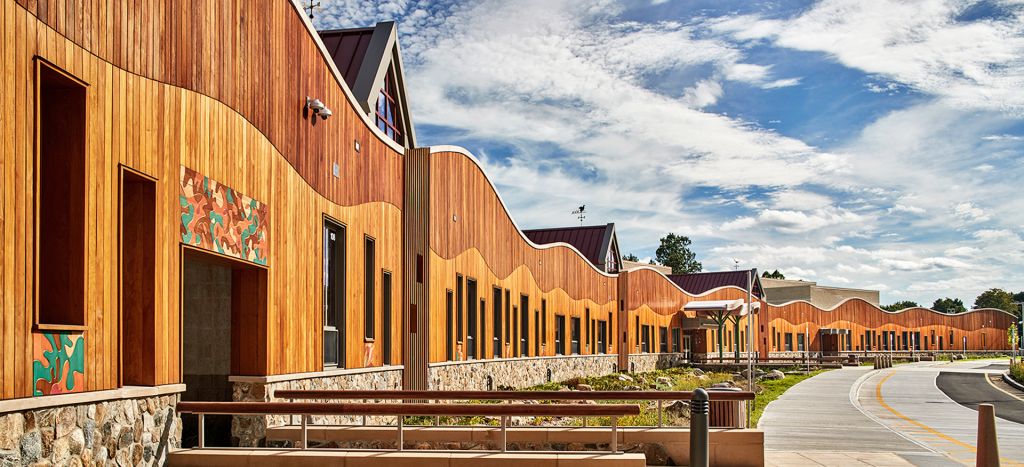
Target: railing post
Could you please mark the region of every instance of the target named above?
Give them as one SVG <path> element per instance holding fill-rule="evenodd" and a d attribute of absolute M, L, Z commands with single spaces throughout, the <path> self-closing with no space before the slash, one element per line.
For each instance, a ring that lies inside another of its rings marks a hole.
<path fill-rule="evenodd" d="M 198 448 L 201 449 L 205 448 L 205 422 L 203 413 L 198 413 Z"/>
<path fill-rule="evenodd" d="M 501 416 L 501 452 L 504 453 L 507 451 L 507 416 Z"/>
<path fill-rule="evenodd" d="M 309 416 L 305 414 L 301 415 L 301 427 L 302 449 L 304 450 L 308 448 L 308 432 L 307 428 Z"/>
<path fill-rule="evenodd" d="M 1000 462 L 998 448 L 994 415 L 994 406 L 991 404 L 978 404 L 978 417 L 977 440 L 976 465 L 980 467 L 1000 466 Z"/>
<path fill-rule="evenodd" d="M 690 460 L 689 465 L 692 467 L 709 467 L 709 437 L 708 433 L 709 403 L 709 397 L 707 392 L 703 388 L 699 388 L 694 391 L 690 404 L 691 413 L 690 430 Z"/>
<path fill-rule="evenodd" d="M 617 429 L 618 417 L 614 416 L 611 419 L 612 426 L 612 430 L 611 453 L 618 453 L 618 442 Z"/>
<path fill-rule="evenodd" d="M 582 418 L 582 427 L 587 427 L 588 425 L 588 417 L 584 416 Z"/>
<path fill-rule="evenodd" d="M 398 440 L 397 451 L 404 451 L 404 416 L 399 414 L 398 419 Z"/>
<path fill-rule="evenodd" d="M 663 400 L 659 399 L 658 402 L 658 409 L 657 413 L 658 421 L 658 426 L 659 428 L 663 427 Z"/>

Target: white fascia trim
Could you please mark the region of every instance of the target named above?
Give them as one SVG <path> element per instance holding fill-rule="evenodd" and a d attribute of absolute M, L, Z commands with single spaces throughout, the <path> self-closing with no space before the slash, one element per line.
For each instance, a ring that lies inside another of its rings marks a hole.
<path fill-rule="evenodd" d="M 348 100 L 348 104 L 353 107 L 360 118 L 378 139 L 397 152 L 404 155 L 406 148 L 394 141 L 377 128 L 374 123 L 365 112 L 361 111 L 361 106 L 345 82 L 341 74 L 311 22 L 308 16 L 304 11 L 298 0 L 289 0 L 296 13 L 302 20 L 310 36 L 339 86 Z"/>
<path fill-rule="evenodd" d="M 460 154 L 466 157 L 473 162 L 489 184 L 499 201 L 507 217 L 513 225 L 520 236 L 528 245 L 538 250 L 542 250 L 560 247 L 566 247 L 575 253 L 586 264 L 597 273 L 609 278 L 617 278 L 618 274 L 608 273 L 599 269 L 588 259 L 572 245 L 564 242 L 559 242 L 541 245 L 534 243 L 527 237 L 511 215 L 507 205 L 488 174 L 478 159 L 466 149 L 458 146 L 448 145 L 430 147 L 430 154 L 434 154 L 444 152 L 451 152 Z"/>

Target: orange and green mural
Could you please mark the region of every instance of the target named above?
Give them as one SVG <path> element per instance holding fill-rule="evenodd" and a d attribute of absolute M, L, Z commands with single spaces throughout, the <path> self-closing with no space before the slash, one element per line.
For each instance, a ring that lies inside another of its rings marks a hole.
<path fill-rule="evenodd" d="M 33 396 L 41 396 L 66 393 L 83 392 L 85 384 L 85 344 L 84 334 L 56 333 L 33 333 Z"/>
<path fill-rule="evenodd" d="M 268 206 L 240 193 L 185 166 L 180 167 L 180 181 L 181 239 L 183 243 L 262 265 L 267 265 L 269 243 L 268 238 Z"/>

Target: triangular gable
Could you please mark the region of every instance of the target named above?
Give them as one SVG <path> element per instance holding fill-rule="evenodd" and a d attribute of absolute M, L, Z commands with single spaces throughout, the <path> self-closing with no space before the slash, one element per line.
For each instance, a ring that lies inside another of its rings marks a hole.
<path fill-rule="evenodd" d="M 402 136 L 401 143 L 407 147 L 416 147 L 414 131 L 406 93 L 402 60 L 395 21 L 379 22 L 374 28 L 359 70 L 352 87 L 352 91 L 363 110 L 372 118 L 376 117 L 381 91 L 387 88 L 398 110 L 397 129 Z"/>

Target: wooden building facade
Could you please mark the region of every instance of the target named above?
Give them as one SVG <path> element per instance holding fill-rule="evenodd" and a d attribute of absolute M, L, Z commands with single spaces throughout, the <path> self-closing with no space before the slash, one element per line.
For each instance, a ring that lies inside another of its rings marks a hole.
<path fill-rule="evenodd" d="M 271 376 L 381 367 L 404 370 L 406 387 L 427 388 L 427 367 L 439 362 L 581 355 L 618 355 L 621 369 L 632 354 L 714 352 L 713 333 L 681 308 L 695 300 L 746 299 L 747 290 L 732 285 L 691 294 L 657 271 L 643 268 L 615 273 L 599 268 L 568 243 L 537 245 L 524 236 L 476 159 L 458 147 L 416 148 L 403 93 L 395 42 L 383 33 L 386 58 L 367 82 L 381 89 L 382 107 L 366 110 L 297 2 L 287 0 L 264 1 L 257 7 L 241 1 L 0 0 L 0 279 L 0 400 L 189 382 L 189 376 Z M 918 309 L 893 315 L 855 301 L 828 312 L 801 304 L 766 306 L 753 319 L 757 352 L 781 351 L 775 336 L 835 328 L 849 329 L 853 346 L 870 331 L 919 332 L 928 349 L 942 349 L 966 336 L 969 349 L 1003 349 L 1010 315 L 988 309 L 952 317 Z M 727 334 L 728 351 L 747 339 L 745 318 Z M 391 112 L 407 112 L 394 125 Z"/>

